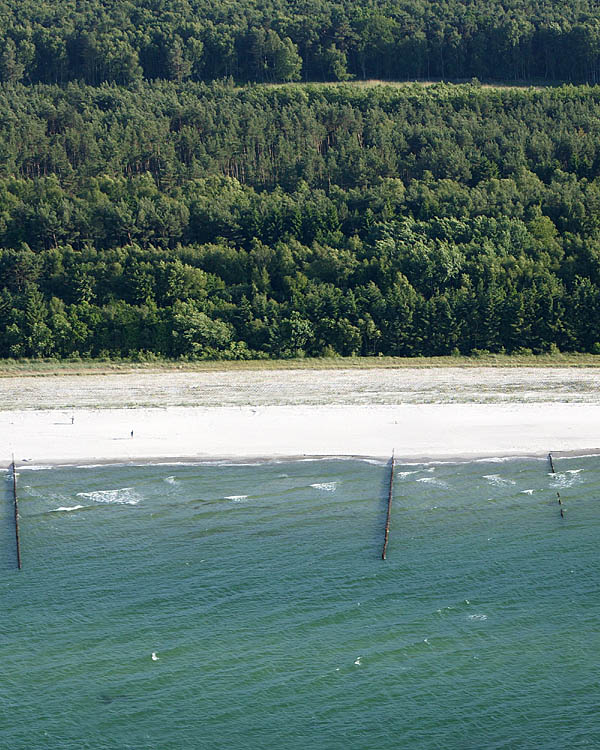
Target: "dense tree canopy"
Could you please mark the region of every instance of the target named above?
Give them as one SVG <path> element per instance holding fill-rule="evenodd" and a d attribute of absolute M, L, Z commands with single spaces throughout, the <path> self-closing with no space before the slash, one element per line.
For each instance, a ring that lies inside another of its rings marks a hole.
<path fill-rule="evenodd" d="M 1 0 L 0 5 L 0 79 L 6 82 L 57 83 L 80 80 L 95 86 L 105 81 L 127 86 L 141 79 L 208 81 L 229 76 L 238 81 L 344 80 L 350 77 L 401 79 L 429 78 L 538 79 L 595 83 L 600 73 L 600 25 L 598 0 L 505 0 L 493 3 L 482 0 L 377 0 L 362 2 L 351 0 L 264 0 L 260 3 L 243 0 L 227 3 L 211 0 L 53 0 Z"/>
<path fill-rule="evenodd" d="M 129 356 L 141 352 L 188 358 L 353 354 L 431 355 L 476 351 L 600 350 L 600 90 L 586 86 L 539 90 L 486 89 L 476 85 L 419 87 L 274 86 L 154 82 L 124 88 L 113 85 L 3 85 L 0 97 L 0 356 Z"/>

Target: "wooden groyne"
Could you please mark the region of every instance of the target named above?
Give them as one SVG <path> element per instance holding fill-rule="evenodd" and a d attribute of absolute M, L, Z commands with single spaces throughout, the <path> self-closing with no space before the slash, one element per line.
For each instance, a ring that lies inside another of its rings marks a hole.
<path fill-rule="evenodd" d="M 389 532 L 391 517 L 392 500 L 395 463 L 394 455 L 392 454 L 390 469 L 388 500 L 386 522 L 385 527 L 384 542 L 382 552 L 382 559 L 386 560 L 386 555 L 389 537 Z"/>
<path fill-rule="evenodd" d="M 17 566 L 20 571 L 22 569 L 22 565 L 20 547 L 19 515 L 18 508 L 17 483 L 16 478 L 17 474 L 14 460 L 14 456 L 11 466 L 13 491 L 14 511 L 15 537 L 16 543 Z"/>
<path fill-rule="evenodd" d="M 561 518 L 565 519 L 564 518 L 564 510 L 562 500 L 560 495 L 558 491 L 557 490 L 557 495 L 558 503 L 560 507 L 560 512 Z"/>
<path fill-rule="evenodd" d="M 559 491 L 556 492 L 558 502 L 560 509 L 560 514 L 561 518 L 565 518 L 563 503 Z M 548 456 L 549 461 L 552 474 L 556 474 L 555 467 L 554 468 L 553 458 L 551 453 L 549 453 Z"/>

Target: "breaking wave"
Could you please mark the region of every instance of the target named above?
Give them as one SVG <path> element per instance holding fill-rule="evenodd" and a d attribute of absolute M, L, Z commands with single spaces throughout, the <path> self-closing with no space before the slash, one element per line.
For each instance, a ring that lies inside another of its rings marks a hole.
<path fill-rule="evenodd" d="M 514 485 L 517 483 L 513 480 L 504 478 L 497 474 L 492 474 L 488 475 L 483 475 L 483 478 L 487 480 L 489 484 L 496 486 L 505 486 Z"/>
<path fill-rule="evenodd" d="M 101 490 L 90 492 L 85 492 L 77 493 L 77 497 L 82 497 L 94 502 L 106 504 L 115 504 L 136 505 L 140 502 L 140 498 L 133 488 L 127 487 L 125 488 L 106 490 Z"/>
<path fill-rule="evenodd" d="M 71 506 L 62 506 L 51 510 L 50 512 L 68 512 L 78 510 L 84 508 L 85 506 L 78 504 L 79 505 Z"/>

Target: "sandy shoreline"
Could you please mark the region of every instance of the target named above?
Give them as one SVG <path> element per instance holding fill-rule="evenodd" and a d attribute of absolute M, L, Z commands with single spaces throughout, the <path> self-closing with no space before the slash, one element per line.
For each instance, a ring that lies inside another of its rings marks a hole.
<path fill-rule="evenodd" d="M 79 464 L 109 462 L 236 459 L 253 460 L 271 458 L 341 456 L 389 457 L 393 450 L 398 458 L 410 461 L 544 455 L 550 452 L 600 452 L 598 429 L 600 422 L 600 405 L 580 404 L 513 404 L 507 405 L 453 404 L 426 405 L 309 407 L 277 406 L 256 408 L 246 407 L 177 407 L 165 409 L 114 409 L 78 410 L 73 414 L 59 410 L 1 412 L 0 417 L 0 434 L 11 437 L 2 441 L 0 460 L 5 466 L 14 455 L 18 464 L 74 463 Z"/>
<path fill-rule="evenodd" d="M 260 372 L 163 373 L 4 379 L 0 385 L 0 463 L 6 467 L 14 456 L 19 465 L 75 464 L 233 460 L 255 461 L 268 459 L 318 457 L 367 457 L 387 460 L 393 451 L 401 461 L 465 460 L 496 457 L 545 456 L 550 451 L 559 454 L 600 453 L 600 408 L 596 372 L 557 368 L 539 369 L 444 368 L 427 370 Z"/>

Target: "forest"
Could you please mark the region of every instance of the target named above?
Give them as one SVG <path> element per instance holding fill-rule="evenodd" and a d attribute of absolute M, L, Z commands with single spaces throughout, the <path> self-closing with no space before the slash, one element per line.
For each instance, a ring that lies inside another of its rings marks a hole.
<path fill-rule="evenodd" d="M 275 0 L 225 2 L 210 0 L 53 0 L 0 0 L 0 81 L 49 84 L 79 81 L 92 85 L 109 82 L 128 87 L 141 79 L 204 82 L 231 77 L 237 82 L 336 81 L 371 78 L 401 80 L 427 79 L 538 80 L 557 82 L 594 83 L 600 79 L 600 22 L 598 0 L 505 0 L 491 3 L 486 0 Z"/>
<path fill-rule="evenodd" d="M 232 79 L 212 82 L 140 81 L 130 87 L 86 84 L 0 84 L 0 357 L 148 357 L 228 359 L 379 354 L 405 356 L 507 352 L 600 351 L 600 88 L 586 85 L 536 89 L 486 88 L 477 83 L 393 86 L 236 84 Z"/>

